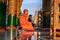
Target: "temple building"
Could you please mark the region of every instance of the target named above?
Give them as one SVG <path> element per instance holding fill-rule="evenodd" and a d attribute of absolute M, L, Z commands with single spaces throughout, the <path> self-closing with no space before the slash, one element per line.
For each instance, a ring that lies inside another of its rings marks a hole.
<path fill-rule="evenodd" d="M 35 14 L 34 18 L 35 16 L 34 20 L 34 24 L 35 22 L 36 24 L 38 19 L 38 27 L 46 28 L 50 28 L 50 33 L 51 31 L 50 35 L 53 35 L 53 40 L 60 40 L 57 36 L 58 34 L 60 36 L 59 32 L 60 34 L 59 30 L 60 32 L 60 0 L 42 0 L 42 10 L 44 11 L 41 11 L 41 10 L 37 12 L 39 14 L 37 15 Z M 20 11 L 22 4 L 23 0 L 0 0 L 0 29 L 1 27 L 4 28 L 6 27 L 6 19 L 7 17 L 7 28 L 9 29 L 13 29 L 11 28 L 15 29 L 19 24 L 20 15 L 21 11 L 20 13 L 21 9 Z M 8 16 L 6 17 L 6 12 Z M 12 40 L 12 38 L 10 39 Z M 35 11 L 35 13 L 36 13 L 36 12 Z M 37 19 L 37 17 L 38 17 L 38 18 Z M 40 23 L 41 23 L 41 24 L 40 25 Z"/>

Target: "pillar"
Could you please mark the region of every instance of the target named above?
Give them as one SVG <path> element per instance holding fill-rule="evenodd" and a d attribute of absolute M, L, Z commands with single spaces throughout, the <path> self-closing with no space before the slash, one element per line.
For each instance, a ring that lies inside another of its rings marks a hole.
<path fill-rule="evenodd" d="M 42 4 L 43 4 L 42 8 L 43 10 L 43 14 L 44 12 L 43 17 L 43 27 L 46 28 L 50 28 L 50 9 L 51 9 L 50 5 L 51 1 L 50 3 L 51 0 L 43 0 Z"/>
<path fill-rule="evenodd" d="M 9 2 L 8 6 L 9 4 L 8 9 L 8 27 L 12 27 L 10 26 L 14 27 L 12 28 L 16 27 L 16 16 L 17 6 L 17 2 L 16 1 L 18 0 L 9 0 Z"/>
<path fill-rule="evenodd" d="M 6 4 L 4 0 L 0 0 L 0 27 L 5 28 L 6 26 Z"/>
<path fill-rule="evenodd" d="M 10 29 L 10 40 L 13 40 L 13 36 L 14 32 L 13 34 L 14 30 L 12 29 L 16 29 L 16 17 L 17 5 L 17 0 L 9 0 L 8 3 L 9 1 L 8 8 L 8 21 L 6 22 L 8 22 L 7 26 L 8 24 L 8 29 Z"/>
<path fill-rule="evenodd" d="M 55 3 L 53 1 L 55 0 L 51 0 L 51 4 L 49 5 L 51 5 L 51 9 L 49 10 L 51 10 L 50 17 L 50 37 L 51 39 L 50 40 L 54 39 L 53 38 L 53 29 L 54 23 L 53 25 L 54 20 L 53 22 L 54 18 L 54 13 L 53 12 L 54 8 L 53 10 L 54 6 L 53 4 Z"/>
<path fill-rule="evenodd" d="M 54 0 L 54 40 L 58 40 L 56 38 L 56 29 L 58 26 L 58 16 L 59 12 L 58 9 L 59 11 L 58 6 L 58 1 L 56 0 Z"/>
<path fill-rule="evenodd" d="M 16 20 L 16 26 L 20 26 L 20 22 L 19 21 L 21 13 L 21 9 L 20 11 L 22 4 L 22 0 L 17 0 L 17 10 L 16 17 L 17 15 Z M 18 32 L 16 28 L 16 35 L 17 36 L 18 33 L 17 32 Z M 19 38 L 16 37 L 16 39 L 17 40 Z"/>
<path fill-rule="evenodd" d="M 9 0 L 8 3 L 8 21 L 6 22 L 8 22 L 7 26 L 8 24 L 8 29 L 12 29 L 10 31 L 10 40 L 13 40 L 13 29 L 16 29 L 19 23 L 18 24 L 20 15 L 20 9 L 22 4 L 22 0 Z M 17 29 L 16 31 L 16 37 L 17 35 Z"/>
<path fill-rule="evenodd" d="M 16 16 L 17 14 L 16 24 L 19 25 L 19 21 L 21 12 L 22 0 L 17 0 L 17 11 Z"/>

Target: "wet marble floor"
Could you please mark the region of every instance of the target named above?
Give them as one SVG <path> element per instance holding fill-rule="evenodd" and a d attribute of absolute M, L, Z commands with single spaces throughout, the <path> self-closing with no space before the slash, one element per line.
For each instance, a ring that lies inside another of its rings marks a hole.
<path fill-rule="evenodd" d="M 34 34 L 36 34 L 36 35 L 32 35 L 32 37 L 31 40 L 35 40 L 35 39 L 37 40 L 38 38 L 40 38 L 39 40 L 50 40 L 50 32 L 48 31 L 41 30 L 37 32 L 36 30 Z M 11 30 L 7 30 L 6 32 L 2 33 L 0 32 L 0 40 L 10 40 L 10 36 L 11 36 Z M 13 33 L 12 32 L 13 40 L 14 40 L 14 38 L 16 37 L 16 30 L 13 30 Z M 57 37 L 58 40 L 60 40 L 60 37 Z M 19 32 L 17 32 L 17 34 L 19 34 Z M 38 35 L 40 35 L 39 37 Z M 38 35 L 37 34 L 38 34 Z M 36 35 L 37 35 L 37 36 Z M 36 37 L 35 36 L 36 36 Z"/>

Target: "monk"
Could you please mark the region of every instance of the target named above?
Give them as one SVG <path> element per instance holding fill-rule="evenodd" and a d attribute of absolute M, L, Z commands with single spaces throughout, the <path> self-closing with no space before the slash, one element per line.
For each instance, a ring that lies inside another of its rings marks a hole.
<path fill-rule="evenodd" d="M 23 12 L 23 14 L 20 18 L 20 24 L 21 26 L 23 31 L 22 32 L 20 36 L 20 40 L 27 40 L 27 38 L 31 37 L 33 33 L 34 32 L 30 32 L 35 30 L 34 29 L 31 22 L 28 21 L 28 10 L 26 8 Z"/>

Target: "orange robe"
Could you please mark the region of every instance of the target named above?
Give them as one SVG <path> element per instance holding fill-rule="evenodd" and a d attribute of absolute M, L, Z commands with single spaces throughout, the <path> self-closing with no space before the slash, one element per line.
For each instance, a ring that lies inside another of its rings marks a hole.
<path fill-rule="evenodd" d="M 24 14 L 20 17 L 20 24 L 23 30 L 27 30 L 34 31 L 34 29 L 31 22 L 28 21 L 28 17 Z M 27 38 L 32 36 L 33 32 L 29 32 L 26 31 L 22 32 L 22 36 L 23 34 L 25 38 L 26 36 Z"/>
<path fill-rule="evenodd" d="M 27 30 L 32 30 L 33 32 L 34 29 L 31 22 L 29 22 L 27 17 L 23 14 L 20 18 L 20 24 L 22 28 L 22 29 Z"/>

